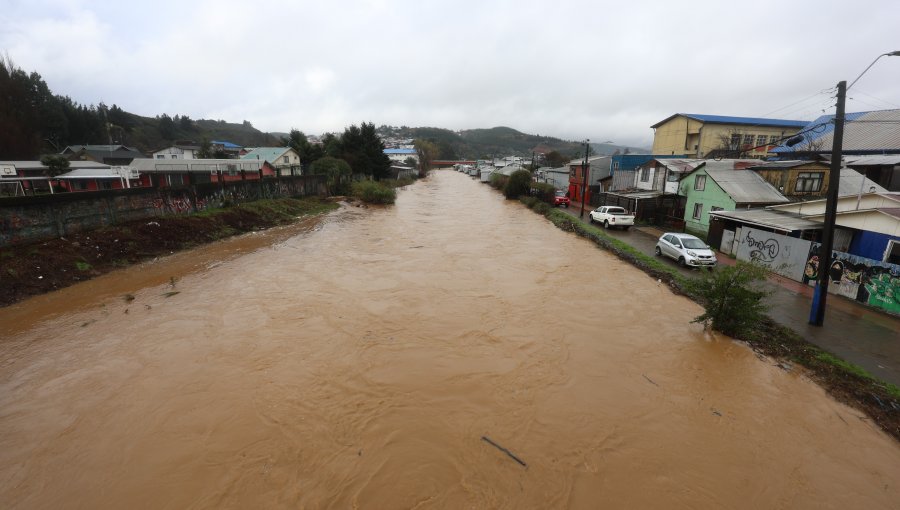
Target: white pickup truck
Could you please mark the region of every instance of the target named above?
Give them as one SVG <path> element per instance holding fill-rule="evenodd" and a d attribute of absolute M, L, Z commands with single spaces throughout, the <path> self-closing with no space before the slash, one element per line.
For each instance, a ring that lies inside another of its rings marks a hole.
<path fill-rule="evenodd" d="M 623 208 L 615 206 L 602 206 L 590 212 L 590 222 L 602 224 L 605 228 L 620 227 L 624 230 L 628 230 L 634 223 L 635 217 Z"/>

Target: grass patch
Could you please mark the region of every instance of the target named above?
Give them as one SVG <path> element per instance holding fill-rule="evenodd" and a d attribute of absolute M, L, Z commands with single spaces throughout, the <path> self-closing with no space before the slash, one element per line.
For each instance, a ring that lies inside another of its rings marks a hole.
<path fill-rule="evenodd" d="M 393 204 L 396 199 L 396 193 L 395 189 L 379 181 L 361 181 L 352 183 L 351 190 L 352 196 L 366 203 L 373 204 Z"/>
<path fill-rule="evenodd" d="M 90 264 L 84 261 L 75 261 L 75 266 L 78 270 L 83 272 L 91 270 L 93 266 Z"/>

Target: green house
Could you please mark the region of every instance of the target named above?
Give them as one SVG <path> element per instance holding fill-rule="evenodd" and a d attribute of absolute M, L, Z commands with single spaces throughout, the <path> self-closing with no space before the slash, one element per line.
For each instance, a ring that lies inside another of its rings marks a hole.
<path fill-rule="evenodd" d="M 746 209 L 790 202 L 779 191 L 752 170 L 725 168 L 713 168 L 710 161 L 699 166 L 682 177 L 679 184 L 679 194 L 686 198 L 684 218 L 686 231 L 704 237 L 709 230 L 709 211 Z"/>

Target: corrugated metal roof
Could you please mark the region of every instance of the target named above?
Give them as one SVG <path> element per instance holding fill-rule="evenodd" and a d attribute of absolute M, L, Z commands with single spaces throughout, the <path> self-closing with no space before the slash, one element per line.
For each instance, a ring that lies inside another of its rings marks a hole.
<path fill-rule="evenodd" d="M 655 128 L 662 124 L 679 115 L 707 123 L 724 124 L 735 124 L 753 126 L 770 126 L 800 128 L 806 125 L 807 121 L 761 118 L 698 114 L 678 113 L 667 118 L 650 127 Z"/>
<path fill-rule="evenodd" d="M 92 169 L 78 169 L 58 175 L 57 178 L 66 179 L 108 178 L 119 178 L 123 177 L 120 175 L 111 168 L 96 168 Z"/>
<path fill-rule="evenodd" d="M 618 192 L 606 192 L 610 195 L 627 198 L 634 199 L 642 199 L 655 198 L 664 194 L 659 191 L 641 191 L 639 192 L 628 192 L 624 193 Z"/>
<path fill-rule="evenodd" d="M 705 168 L 707 174 L 738 204 L 769 203 L 785 203 L 790 201 L 779 193 L 774 187 L 753 171 L 749 170 L 737 170 Z"/>
<path fill-rule="evenodd" d="M 779 161 L 767 162 L 749 167 L 749 169 L 787 169 L 810 164 L 818 163 L 827 165 L 827 163 L 822 163 L 818 161 L 806 160 L 786 160 L 784 161 Z"/>
<path fill-rule="evenodd" d="M 233 149 L 240 149 L 243 147 L 242 146 L 226 141 L 212 141 L 209 143 L 216 145 L 220 145 L 224 147 L 224 148 Z"/>
<path fill-rule="evenodd" d="M 0 165 L 11 165 L 16 167 L 16 169 L 27 170 L 42 170 L 48 168 L 39 161 L 0 161 Z M 69 169 L 100 168 L 110 168 L 110 165 L 105 164 L 92 161 L 69 161 Z"/>
<path fill-rule="evenodd" d="M 185 159 L 166 160 L 146 159 L 135 159 L 129 166 L 140 173 L 169 172 L 201 172 L 210 173 L 214 171 L 242 170 L 249 171 L 258 171 L 264 163 L 263 159 L 258 160 L 254 159 L 250 160 L 234 159 L 195 159 L 191 160 Z"/>
<path fill-rule="evenodd" d="M 239 158 L 243 160 L 252 159 L 257 159 L 274 163 L 288 151 L 292 149 L 288 147 L 260 147 L 252 150 Z"/>
<path fill-rule="evenodd" d="M 883 208 L 881 209 L 877 209 L 881 212 L 888 215 L 898 219 L 900 219 L 900 208 Z"/>
<path fill-rule="evenodd" d="M 853 167 L 858 166 L 889 166 L 900 165 L 900 155 L 873 155 L 871 156 L 865 156 L 846 158 L 847 166 Z"/>
<path fill-rule="evenodd" d="M 858 172 L 844 169 L 840 176 L 840 183 L 838 191 L 838 196 L 856 195 L 862 193 L 881 193 L 889 191 L 875 182 L 865 177 Z"/>
<path fill-rule="evenodd" d="M 384 149 L 384 153 L 387 154 L 403 154 L 416 155 L 417 153 L 415 149 Z"/>
<path fill-rule="evenodd" d="M 845 115 L 846 119 L 842 146 L 843 152 L 862 151 L 882 151 L 887 150 L 900 151 L 900 109 L 849 113 Z M 817 147 L 816 152 L 830 151 L 833 145 L 834 115 L 824 115 L 805 125 L 801 131 L 811 130 L 807 135 L 808 139 L 790 148 L 783 143 L 769 152 L 778 154 L 808 151 L 810 142 Z"/>
<path fill-rule="evenodd" d="M 708 214 L 713 217 L 718 217 L 788 232 L 803 230 L 817 230 L 823 228 L 823 223 L 809 220 L 794 214 L 768 209 L 746 209 L 748 210 L 728 211 L 712 211 Z"/>

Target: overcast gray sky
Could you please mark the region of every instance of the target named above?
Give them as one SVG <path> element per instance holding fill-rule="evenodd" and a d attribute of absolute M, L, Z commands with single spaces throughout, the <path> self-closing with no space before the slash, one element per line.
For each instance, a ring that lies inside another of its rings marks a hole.
<path fill-rule="evenodd" d="M 508 126 L 530 133 L 650 147 L 652 124 L 676 112 L 783 118 L 807 120 L 833 111 L 832 88 L 840 80 L 852 81 L 879 54 L 900 49 L 900 3 L 894 0 L 721 2 L 717 1 L 474 1 L 382 0 L 254 1 L 0 0 L 0 47 L 22 69 L 39 72 L 54 91 L 86 104 L 107 103 L 141 115 L 178 114 L 237 122 L 247 120 L 266 132 L 296 128 L 313 135 L 361 122 L 460 129 Z M 900 108 L 900 58 L 883 58 L 849 93 L 848 111 Z"/>

